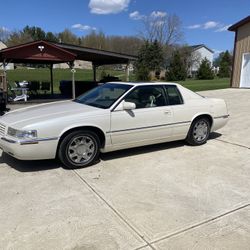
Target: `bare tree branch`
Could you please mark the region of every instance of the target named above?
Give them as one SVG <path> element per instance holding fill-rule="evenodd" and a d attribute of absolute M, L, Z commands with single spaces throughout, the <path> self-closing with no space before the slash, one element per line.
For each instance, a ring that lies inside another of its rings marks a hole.
<path fill-rule="evenodd" d="M 177 15 L 173 14 L 175 15 L 157 16 L 153 16 L 151 15 L 143 19 L 143 27 L 141 31 L 140 32 L 140 36 L 145 40 L 152 42 L 156 39 L 161 45 L 165 45 L 170 46 L 182 41 L 183 37 L 183 33 L 181 27 L 181 21 L 180 19 Z"/>

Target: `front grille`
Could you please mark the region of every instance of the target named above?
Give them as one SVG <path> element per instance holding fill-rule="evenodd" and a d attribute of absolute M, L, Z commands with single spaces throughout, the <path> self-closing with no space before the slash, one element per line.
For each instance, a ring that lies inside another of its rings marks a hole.
<path fill-rule="evenodd" d="M 6 127 L 4 124 L 0 123 L 0 136 L 4 136 L 5 135 L 5 131 Z"/>

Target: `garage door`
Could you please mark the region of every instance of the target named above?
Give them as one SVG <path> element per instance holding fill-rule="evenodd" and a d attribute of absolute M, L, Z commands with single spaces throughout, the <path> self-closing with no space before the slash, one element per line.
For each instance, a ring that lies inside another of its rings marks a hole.
<path fill-rule="evenodd" d="M 242 63 L 241 73 L 240 86 L 242 88 L 250 88 L 250 53 L 245 53 L 243 54 Z"/>

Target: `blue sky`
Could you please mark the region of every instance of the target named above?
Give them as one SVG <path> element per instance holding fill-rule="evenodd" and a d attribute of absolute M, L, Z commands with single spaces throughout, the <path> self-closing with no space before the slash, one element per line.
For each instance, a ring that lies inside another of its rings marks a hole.
<path fill-rule="evenodd" d="M 0 26 L 12 31 L 22 29 L 25 25 L 34 26 L 38 26 L 47 31 L 59 32 L 67 28 L 71 29 L 76 35 L 85 35 L 93 29 L 100 30 L 109 35 L 137 35 L 141 25 L 141 18 L 144 16 L 149 16 L 152 12 L 160 14 L 175 14 L 179 16 L 182 21 L 184 34 L 184 41 L 190 45 L 199 44 L 205 44 L 210 48 L 218 52 L 223 51 L 227 49 L 232 50 L 233 46 L 234 33 L 227 31 L 226 28 L 230 25 L 249 15 L 249 0 L 217 0 L 203 1 L 193 0 L 185 1 L 177 0 L 173 1 L 167 0 L 71 0 L 26 0 L 22 1 L 18 0 L 5 1 L 1 8 L 1 17 Z"/>

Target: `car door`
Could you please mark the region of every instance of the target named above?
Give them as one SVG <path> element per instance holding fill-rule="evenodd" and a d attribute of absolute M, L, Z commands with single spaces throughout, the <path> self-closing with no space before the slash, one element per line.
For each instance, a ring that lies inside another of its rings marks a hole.
<path fill-rule="evenodd" d="M 172 132 L 172 127 L 168 125 L 171 124 L 173 120 L 172 108 L 167 105 L 165 92 L 163 86 L 154 84 L 156 85 L 150 85 L 138 86 L 125 96 L 124 101 L 128 102 L 132 102 L 136 104 L 136 108 L 133 110 L 120 110 L 114 109 L 111 113 L 111 139 L 114 146 L 128 147 L 133 146 L 150 144 L 150 143 L 163 141 L 171 136 Z"/>
<path fill-rule="evenodd" d="M 172 131 L 174 140 L 175 139 L 183 139 L 185 138 L 187 134 L 191 124 L 191 120 L 193 116 L 193 112 L 192 111 L 193 107 L 184 102 L 184 100 L 181 94 L 176 85 L 165 85 L 164 87 L 166 92 L 167 102 L 169 106 L 172 110 L 173 120 L 173 131 Z"/>

